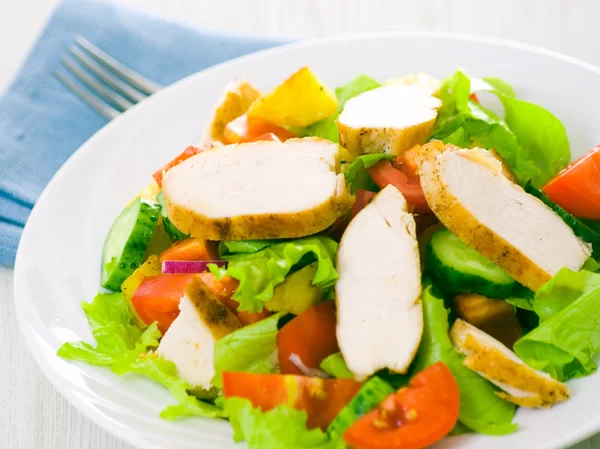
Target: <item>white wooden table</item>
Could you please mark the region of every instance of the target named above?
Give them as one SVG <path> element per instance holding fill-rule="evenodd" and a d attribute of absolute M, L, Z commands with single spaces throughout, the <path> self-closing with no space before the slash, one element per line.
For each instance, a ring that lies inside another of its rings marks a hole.
<path fill-rule="evenodd" d="M 600 65 L 600 47 L 597 43 L 597 25 L 600 18 L 600 1 L 594 0 L 120 0 L 158 11 L 167 16 L 180 17 L 199 25 L 274 35 L 303 36 L 311 37 L 353 32 L 392 30 L 424 30 L 447 31 L 487 35 L 521 41 L 550 48 Z M 90 422 L 65 401 L 42 375 L 31 357 L 17 328 L 13 299 L 12 269 L 0 268 L 0 449 L 132 449 Z M 0 5 L 0 91 L 8 84 L 57 0 L 1 0 Z M 576 446 L 577 449 L 600 449 L 600 435 Z"/>

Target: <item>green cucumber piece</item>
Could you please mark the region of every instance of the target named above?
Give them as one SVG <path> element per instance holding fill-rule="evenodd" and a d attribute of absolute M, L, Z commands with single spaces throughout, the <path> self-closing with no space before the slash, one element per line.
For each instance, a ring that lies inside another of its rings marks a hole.
<path fill-rule="evenodd" d="M 102 263 L 101 286 L 114 291 L 121 291 L 121 285 L 142 263 L 149 245 L 156 231 L 160 209 L 158 204 L 138 198 L 116 218 L 105 240 L 102 257 Z"/>
<path fill-rule="evenodd" d="M 379 405 L 385 398 L 394 393 L 393 387 L 379 377 L 375 376 L 364 383 L 358 392 L 354 397 L 340 412 L 331 423 L 326 432 L 333 438 L 341 437 L 344 433 L 353 423 Z"/>
<path fill-rule="evenodd" d="M 430 270 L 436 284 L 449 293 L 458 294 L 476 293 L 487 297 L 503 299 L 510 296 L 518 284 L 507 272 L 470 247 L 445 228 L 438 231 L 432 236 L 428 246 L 427 255 L 427 266 Z"/>
<path fill-rule="evenodd" d="M 189 235 L 182 232 L 171 222 L 167 215 L 167 214 L 164 202 L 164 196 L 162 191 L 158 193 L 156 198 L 160 206 L 163 225 L 165 230 L 173 242 L 186 239 L 190 237 Z"/>
<path fill-rule="evenodd" d="M 585 242 L 592 245 L 592 256 L 600 254 L 600 233 L 562 208 L 551 200 L 546 194 L 532 185 L 529 181 L 524 188 L 526 192 L 542 201 L 547 206 L 551 208 L 556 214 L 560 216 L 563 220 L 573 231 L 575 235 Z"/>

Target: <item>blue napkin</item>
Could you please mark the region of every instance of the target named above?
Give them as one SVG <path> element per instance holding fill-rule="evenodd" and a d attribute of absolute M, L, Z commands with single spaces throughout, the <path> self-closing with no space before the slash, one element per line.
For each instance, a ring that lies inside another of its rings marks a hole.
<path fill-rule="evenodd" d="M 60 67 L 59 57 L 64 54 L 76 35 L 80 34 L 111 55 L 147 77 L 163 85 L 167 85 L 207 67 L 238 56 L 283 43 L 282 41 L 195 29 L 185 25 L 103 1 L 65 0 L 56 10 L 11 86 L 0 97 L 0 265 L 13 266 L 19 239 L 28 216 L 39 195 L 57 170 L 74 151 L 107 122 L 55 79 L 51 73 Z"/>

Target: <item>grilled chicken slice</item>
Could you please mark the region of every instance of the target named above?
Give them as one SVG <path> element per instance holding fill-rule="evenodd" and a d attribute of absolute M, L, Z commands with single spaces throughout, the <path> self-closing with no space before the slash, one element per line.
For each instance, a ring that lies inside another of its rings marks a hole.
<path fill-rule="evenodd" d="M 503 392 L 497 394 L 504 399 L 523 407 L 548 407 L 554 404 L 568 399 L 569 393 L 567 386 L 543 372 L 535 370 L 527 365 L 521 360 L 508 348 L 487 334 L 462 320 L 457 319 L 450 332 L 450 336 L 457 350 L 466 356 L 464 365 L 476 372 L 500 388 Z"/>
<path fill-rule="evenodd" d="M 167 172 L 163 180 L 164 199 L 168 216 L 178 229 L 195 237 L 209 240 L 295 238 L 314 234 L 325 229 L 349 210 L 354 198 L 347 191 L 343 175 L 337 172 L 339 165 L 338 145 L 319 138 L 289 139 L 284 143 L 262 141 L 228 146 L 202 152 L 188 159 Z"/>
<path fill-rule="evenodd" d="M 501 267 L 522 284 L 535 291 L 550 279 L 564 266 L 577 272 L 592 253 L 590 245 L 580 240 L 558 215 L 536 198 L 528 194 L 504 175 L 502 163 L 484 150 L 465 150 L 436 141 L 421 147 L 417 155 L 421 184 L 429 206 L 442 223 L 464 242 Z"/>
<path fill-rule="evenodd" d="M 385 367 L 397 373 L 405 373 L 414 357 L 421 339 L 423 328 L 421 293 L 421 274 L 414 218 L 407 211 L 407 204 L 402 194 L 390 184 L 378 194 L 350 223 L 341 240 L 337 257 L 337 267 L 339 278 L 336 284 L 337 318 L 337 338 L 343 356 L 349 368 L 359 379 L 363 379 Z"/>
<path fill-rule="evenodd" d="M 178 375 L 196 389 L 207 390 L 212 389 L 211 380 L 215 374 L 213 361 L 214 345 L 219 339 L 240 328 L 241 324 L 235 316 L 214 296 L 200 277 L 196 276 L 186 288 L 185 293 L 180 302 L 180 313 L 164 335 L 157 350 L 158 354 L 176 365 Z"/>
<path fill-rule="evenodd" d="M 437 112 L 441 105 L 441 101 L 433 96 L 430 88 L 414 84 L 406 85 L 397 84 L 385 86 L 368 91 L 353 98 L 347 102 L 337 122 L 339 130 L 340 144 L 353 154 L 386 152 L 395 155 L 403 153 L 415 145 L 425 143 L 429 137 L 437 116 Z"/>
<path fill-rule="evenodd" d="M 223 134 L 226 125 L 246 112 L 252 103 L 260 96 L 260 92 L 256 89 L 245 79 L 240 78 L 232 81 L 226 88 L 218 102 L 212 115 L 208 122 L 209 124 L 200 142 L 201 148 L 216 146 L 225 142 Z"/>

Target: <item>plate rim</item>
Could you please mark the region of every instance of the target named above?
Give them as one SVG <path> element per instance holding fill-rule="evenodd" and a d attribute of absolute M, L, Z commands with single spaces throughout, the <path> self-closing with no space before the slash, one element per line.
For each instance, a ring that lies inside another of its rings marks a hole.
<path fill-rule="evenodd" d="M 60 382 L 57 371 L 50 368 L 34 340 L 34 335 L 26 326 L 24 303 L 17 298 L 28 296 L 23 290 L 22 269 L 24 255 L 21 249 L 31 230 L 30 222 L 37 216 L 38 205 L 45 201 L 51 188 L 69 167 L 93 148 L 93 143 L 111 131 L 113 127 L 140 107 L 144 107 L 148 101 L 144 100 L 107 123 L 80 145 L 57 171 L 45 187 L 37 200 L 25 225 L 17 250 L 13 275 L 13 298 L 19 331 L 24 338 L 30 353 L 44 376 L 69 404 L 89 420 L 112 436 L 137 448 L 140 441 L 132 434 L 114 433 L 110 421 L 104 414 L 100 415 L 93 413 L 87 402 L 76 395 L 69 394 L 66 387 Z M 600 67 L 578 58 L 540 46 L 502 38 L 464 33 L 429 31 L 385 31 L 383 32 L 363 32 L 308 39 L 284 44 L 254 52 L 225 61 L 191 74 L 175 82 L 156 93 L 152 97 L 167 95 L 173 90 L 180 89 L 196 77 L 233 65 L 274 55 L 296 49 L 338 42 L 346 42 L 385 39 L 407 39 L 416 38 L 463 41 L 488 44 L 500 47 L 516 49 L 556 59 L 586 69 L 600 76 Z M 563 448 L 581 442 L 600 431 L 600 415 L 593 420 L 557 440 L 543 445 L 538 449 L 552 449 Z"/>

